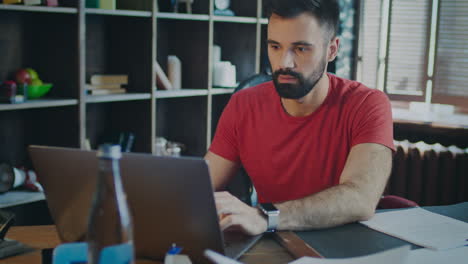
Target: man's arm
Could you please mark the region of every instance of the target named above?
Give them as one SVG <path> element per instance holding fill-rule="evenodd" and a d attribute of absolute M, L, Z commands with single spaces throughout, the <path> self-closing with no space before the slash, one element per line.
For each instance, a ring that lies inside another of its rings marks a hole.
<path fill-rule="evenodd" d="M 332 187 L 320 192 L 301 199 L 274 204 L 280 211 L 278 230 L 299 230 L 324 228 L 367 219 L 373 216 L 377 204 L 384 189 L 391 171 L 392 157 L 391 150 L 383 145 L 371 143 L 355 145 L 351 150 L 341 176 L 339 185 Z M 220 223 L 222 229 L 235 229 L 253 235 L 266 231 L 267 225 L 266 220 L 257 209 L 243 203 L 228 193 L 216 193 L 216 199 L 218 214 L 225 216 Z"/>
<path fill-rule="evenodd" d="M 280 216 L 278 229 L 287 230 L 298 230 L 330 227 L 352 222 L 369 219 L 373 216 L 376 207 L 385 187 L 391 171 L 392 157 L 391 150 L 383 145 L 371 143 L 355 145 L 351 150 L 341 176 L 339 185 L 330 188 L 310 196 L 297 200 L 280 203 L 276 204 L 280 211 Z"/>
<path fill-rule="evenodd" d="M 211 179 L 213 185 L 214 191 L 218 191 L 225 187 L 238 171 L 240 166 L 236 163 L 226 159 L 212 152 L 208 151 L 204 158 L 208 162 Z"/>
<path fill-rule="evenodd" d="M 215 199 L 217 211 L 220 219 L 220 226 L 222 230 L 228 229 L 233 230 L 237 230 L 252 235 L 259 234 L 265 231 L 267 227 L 266 221 L 263 215 L 255 208 L 247 205 L 227 192 L 215 192 Z M 226 159 L 212 152 L 208 152 L 205 156 L 205 158 L 208 162 L 213 186 L 216 191 L 223 189 L 233 177 L 234 177 L 240 166 L 236 163 Z"/>

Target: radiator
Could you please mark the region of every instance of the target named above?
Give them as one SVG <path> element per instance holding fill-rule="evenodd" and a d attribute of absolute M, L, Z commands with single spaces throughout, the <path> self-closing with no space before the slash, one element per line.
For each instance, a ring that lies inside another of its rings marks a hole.
<path fill-rule="evenodd" d="M 439 144 L 434 144 L 430 145 L 423 142 L 413 144 L 407 141 L 395 141 L 396 152 L 393 158 L 393 164 L 392 173 L 387 186 L 385 193 L 396 195 L 409 199 L 416 202 L 421 206 L 453 204 L 459 202 L 468 201 L 468 149 L 461 149 L 454 146 L 449 147 L 445 147 Z"/>

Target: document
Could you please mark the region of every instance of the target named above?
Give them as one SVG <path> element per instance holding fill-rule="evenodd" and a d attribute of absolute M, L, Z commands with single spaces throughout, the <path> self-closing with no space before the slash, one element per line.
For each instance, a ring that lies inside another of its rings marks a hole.
<path fill-rule="evenodd" d="M 334 259 L 324 259 L 308 257 L 303 257 L 295 261 L 289 263 L 292 264 L 353 264 L 402 264 L 409 263 L 407 260 L 410 250 L 410 246 L 405 246 L 396 248 L 373 254 L 361 257 Z"/>
<path fill-rule="evenodd" d="M 321 259 L 323 258 L 303 257 L 291 262 L 288 264 L 376 264 L 374 263 L 383 264 L 405 264 L 408 257 L 410 250 L 410 246 L 408 245 L 402 247 L 396 248 L 373 254 L 360 257 L 351 258 Z M 206 250 L 205 254 L 213 263 L 220 264 L 243 264 L 241 263 L 210 250 Z"/>
<path fill-rule="evenodd" d="M 414 244 L 434 250 L 443 250 L 465 246 L 468 238 L 468 223 L 428 211 L 421 208 L 415 208 L 411 209 L 401 210 L 396 211 L 377 213 L 374 217 L 367 221 L 362 221 L 361 223 L 373 229 L 409 242 Z"/>
<path fill-rule="evenodd" d="M 407 262 L 409 264 L 439 264 L 443 263 L 452 264 L 466 264 L 468 257 L 468 246 L 463 246 L 465 247 L 461 247 L 448 250 L 440 251 L 435 251 L 427 249 L 417 249 L 410 252 Z"/>

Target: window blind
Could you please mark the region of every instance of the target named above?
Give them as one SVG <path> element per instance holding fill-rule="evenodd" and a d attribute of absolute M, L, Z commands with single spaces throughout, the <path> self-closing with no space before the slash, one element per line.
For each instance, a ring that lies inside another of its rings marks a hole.
<path fill-rule="evenodd" d="M 439 23 L 437 43 L 437 49 L 433 93 L 438 95 L 451 96 L 457 96 L 468 97 L 468 0 L 440 0 L 439 13 Z"/>
<path fill-rule="evenodd" d="M 379 42 L 381 21 L 381 9 L 382 1 L 370 0 L 364 0 L 361 6 L 360 32 L 359 43 L 359 55 L 360 60 L 358 65 L 357 80 L 371 88 L 376 88 L 377 84 Z"/>
<path fill-rule="evenodd" d="M 390 94 L 423 95 L 427 81 L 427 59 L 429 47 L 430 29 L 431 0 L 391 0 L 390 23 L 390 29 L 388 48 L 387 61 L 386 91 Z"/>

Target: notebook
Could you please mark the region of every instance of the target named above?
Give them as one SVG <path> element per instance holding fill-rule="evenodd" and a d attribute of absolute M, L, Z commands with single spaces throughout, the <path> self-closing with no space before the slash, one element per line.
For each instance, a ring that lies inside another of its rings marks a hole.
<path fill-rule="evenodd" d="M 136 256 L 141 257 L 162 260 L 173 243 L 183 248 L 183 254 L 188 254 L 194 263 L 208 262 L 202 253 L 206 249 L 211 249 L 236 259 L 256 242 L 261 236 L 247 236 L 240 234 L 231 234 L 227 236 L 220 231 L 207 162 L 200 158 L 177 158 L 156 156 L 149 154 L 124 153 L 120 163 L 122 179 L 133 218 Z M 98 160 L 94 151 L 87 151 L 78 149 L 41 146 L 30 146 L 29 151 L 39 180 L 43 186 L 50 213 L 56 225 L 60 237 L 63 242 L 83 241 L 86 237 L 88 215 L 98 175 Z"/>

